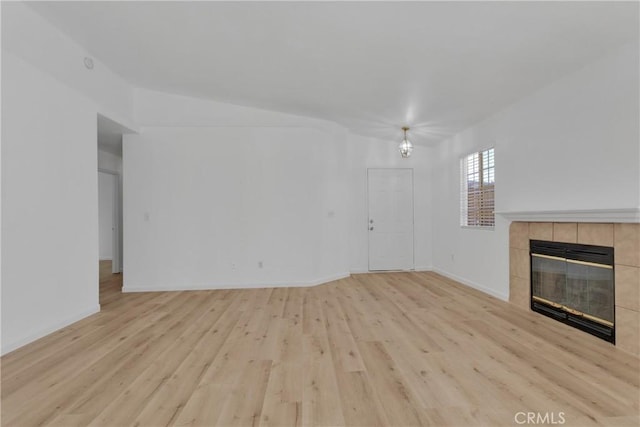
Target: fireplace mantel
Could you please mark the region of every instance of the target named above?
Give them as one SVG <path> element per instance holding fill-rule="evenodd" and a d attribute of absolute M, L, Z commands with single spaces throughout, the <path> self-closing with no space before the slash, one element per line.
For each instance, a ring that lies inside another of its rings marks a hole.
<path fill-rule="evenodd" d="M 588 222 L 599 223 L 603 222 L 610 223 L 640 223 L 640 208 L 623 208 L 621 209 L 604 209 L 582 210 L 562 210 L 540 211 L 502 211 L 496 213 L 511 221 L 536 222 Z"/>

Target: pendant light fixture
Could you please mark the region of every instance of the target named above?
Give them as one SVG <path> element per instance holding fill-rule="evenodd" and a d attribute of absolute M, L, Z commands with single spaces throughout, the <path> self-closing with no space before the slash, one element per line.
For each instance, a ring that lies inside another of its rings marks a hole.
<path fill-rule="evenodd" d="M 413 145 L 407 138 L 407 132 L 409 129 L 409 127 L 402 127 L 403 133 L 404 131 L 404 136 L 402 141 L 399 146 L 399 150 L 401 155 L 403 158 L 407 158 L 411 156 L 411 153 L 413 149 Z"/>

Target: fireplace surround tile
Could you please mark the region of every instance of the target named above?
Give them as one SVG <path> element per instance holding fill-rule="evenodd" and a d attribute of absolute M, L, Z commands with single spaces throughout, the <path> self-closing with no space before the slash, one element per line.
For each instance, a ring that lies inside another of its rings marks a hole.
<path fill-rule="evenodd" d="M 616 309 L 616 346 L 624 350 L 636 355 L 640 354 L 640 312 L 617 306 Z"/>
<path fill-rule="evenodd" d="M 614 241 L 615 257 L 616 263 L 629 266 L 640 267 L 640 224 L 621 223 L 614 226 Z"/>
<path fill-rule="evenodd" d="M 553 223 L 547 222 L 530 222 L 529 225 L 529 238 L 533 240 L 538 240 L 553 241 Z"/>
<path fill-rule="evenodd" d="M 614 247 L 614 235 L 613 224 L 587 223 L 578 223 L 578 239 L 577 243 L 582 244 L 603 246 Z"/>
<path fill-rule="evenodd" d="M 529 307 L 530 297 L 530 292 L 529 281 L 530 280 L 514 276 L 510 276 L 510 302 L 521 308 L 525 308 Z"/>
<path fill-rule="evenodd" d="M 553 223 L 553 242 L 573 243 L 577 243 L 577 223 Z"/>
<path fill-rule="evenodd" d="M 640 311 L 640 268 L 617 264 L 615 267 L 615 272 L 616 278 L 615 283 L 616 289 L 615 287 L 616 306 L 618 306 L 637 311 Z"/>
<path fill-rule="evenodd" d="M 513 248 L 527 250 L 529 249 L 529 223 L 521 222 L 512 222 L 510 226 L 510 248 Z"/>
<path fill-rule="evenodd" d="M 513 262 L 510 262 L 510 276 L 517 277 L 523 279 L 527 279 L 530 275 L 530 264 L 529 251 L 527 250 L 515 248 L 510 248 L 510 255 Z"/>

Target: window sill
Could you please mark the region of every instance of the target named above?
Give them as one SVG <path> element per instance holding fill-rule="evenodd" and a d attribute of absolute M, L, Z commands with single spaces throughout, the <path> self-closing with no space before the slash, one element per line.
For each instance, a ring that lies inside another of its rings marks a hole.
<path fill-rule="evenodd" d="M 459 226 L 463 229 L 479 230 L 486 231 L 494 231 L 495 227 L 496 226 Z"/>

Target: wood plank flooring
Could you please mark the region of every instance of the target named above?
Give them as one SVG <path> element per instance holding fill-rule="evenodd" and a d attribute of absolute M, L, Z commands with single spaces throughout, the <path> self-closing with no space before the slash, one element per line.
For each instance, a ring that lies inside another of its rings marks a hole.
<path fill-rule="evenodd" d="M 319 426 L 518 425 L 514 417 L 520 412 L 538 412 L 550 424 L 563 418 L 566 425 L 584 425 L 639 426 L 640 376 L 639 359 L 591 336 L 534 313 L 526 312 L 433 273 L 362 274 L 316 287 L 121 294 L 121 276 L 106 273 L 101 276 L 101 312 L 2 357 L 2 425 L 115 426 L 127 425 L 150 426 Z"/>

